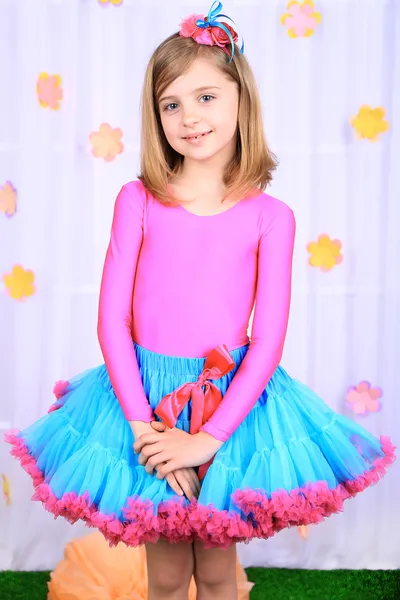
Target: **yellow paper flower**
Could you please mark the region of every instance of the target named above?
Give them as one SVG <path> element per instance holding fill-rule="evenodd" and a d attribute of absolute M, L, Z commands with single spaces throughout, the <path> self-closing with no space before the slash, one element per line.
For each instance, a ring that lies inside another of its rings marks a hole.
<path fill-rule="evenodd" d="M 122 5 L 123 1 L 124 0 L 98 0 L 99 4 L 103 6 L 109 5 L 118 6 Z"/>
<path fill-rule="evenodd" d="M 89 137 L 92 144 L 92 154 L 96 157 L 104 158 L 105 161 L 109 162 L 115 159 L 116 155 L 123 152 L 124 147 L 121 141 L 123 133 L 120 128 L 112 129 L 110 125 L 104 122 L 100 127 L 98 132 L 92 132 Z"/>
<path fill-rule="evenodd" d="M 4 473 L 1 474 L 2 480 L 3 492 L 3 496 L 6 506 L 10 506 L 11 502 L 10 483 L 8 479 L 5 475 Z"/>
<path fill-rule="evenodd" d="M 60 107 L 60 102 L 63 98 L 63 91 L 61 87 L 61 77 L 58 75 L 49 75 L 43 71 L 39 76 L 36 87 L 39 103 L 44 108 L 50 107 L 53 110 L 58 110 Z"/>
<path fill-rule="evenodd" d="M 384 119 L 385 113 L 385 109 L 382 107 L 372 108 L 368 105 L 364 105 L 360 107 L 357 115 L 353 116 L 350 120 L 350 124 L 354 127 L 355 133 L 355 137 L 358 139 L 368 139 L 371 141 L 377 141 L 382 133 L 386 132 L 389 128 L 389 122 Z"/>
<path fill-rule="evenodd" d="M 336 239 L 331 240 L 329 235 L 323 234 L 318 237 L 318 242 L 311 242 L 307 245 L 307 249 L 310 253 L 309 264 L 314 267 L 318 267 L 325 272 L 330 270 L 335 266 L 339 264 L 344 260 L 340 253 L 342 245 L 340 241 Z"/>
<path fill-rule="evenodd" d="M 4 186 L 0 188 L 0 212 L 5 213 L 7 217 L 12 217 L 15 213 L 17 209 L 17 194 L 15 189 L 10 181 L 7 181 Z"/>
<path fill-rule="evenodd" d="M 305 0 L 301 3 L 296 0 L 293 0 L 288 3 L 287 8 L 288 12 L 283 14 L 281 17 L 281 23 L 287 30 L 288 35 L 292 38 L 303 37 L 308 37 L 312 35 L 322 18 L 320 13 L 314 10 L 314 4 L 313 0 Z"/>
<path fill-rule="evenodd" d="M 33 272 L 30 270 L 25 270 L 20 264 L 13 267 L 12 273 L 3 275 L 3 281 L 5 285 L 7 294 L 12 298 L 19 301 L 24 301 L 29 297 L 35 294 L 36 288 L 34 281 L 35 277 Z"/>

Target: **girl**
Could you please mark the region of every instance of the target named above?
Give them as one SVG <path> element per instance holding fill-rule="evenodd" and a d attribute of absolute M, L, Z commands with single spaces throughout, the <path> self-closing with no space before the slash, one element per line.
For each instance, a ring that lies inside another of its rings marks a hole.
<path fill-rule="evenodd" d="M 105 364 L 55 385 L 57 400 L 47 415 L 23 431 L 9 431 L 6 437 L 32 478 L 36 489 L 33 499 L 41 501 L 48 510 L 73 522 L 79 519 L 99 529 L 112 545 L 120 541 L 132 546 L 147 543 L 149 599 L 185 599 L 193 572 L 200 600 L 236 599 L 235 542 L 270 537 L 287 526 L 313 524 L 342 509 L 343 501 L 377 481 L 394 458 L 394 449 L 387 437 L 378 440 L 358 424 L 334 412 L 305 385 L 291 378 L 280 365 L 289 314 L 295 222 L 291 208 L 264 192 L 277 163 L 264 141 L 260 104 L 253 75 L 228 17 L 219 14 L 221 3 L 214 3 L 206 18 L 194 14 L 182 21 L 180 31 L 166 39 L 154 52 L 146 71 L 143 93 L 141 176 L 123 186 L 117 198 L 100 291 L 98 333 Z M 250 342 L 246 331 L 255 302 Z"/>

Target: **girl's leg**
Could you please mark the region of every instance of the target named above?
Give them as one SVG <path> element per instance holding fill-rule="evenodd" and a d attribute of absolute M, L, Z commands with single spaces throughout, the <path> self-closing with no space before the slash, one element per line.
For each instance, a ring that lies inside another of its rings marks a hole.
<path fill-rule="evenodd" d="M 154 544 L 146 544 L 146 553 L 148 576 L 148 600 L 188 600 L 188 591 L 194 567 L 193 543 L 183 543 L 171 544 L 163 538 Z"/>
<path fill-rule="evenodd" d="M 207 549 L 199 542 L 194 542 L 193 546 L 194 552 L 194 573 L 197 589 L 197 600 L 237 600 L 236 555 L 236 544 L 232 545 L 229 549 L 225 550 L 216 548 Z"/>

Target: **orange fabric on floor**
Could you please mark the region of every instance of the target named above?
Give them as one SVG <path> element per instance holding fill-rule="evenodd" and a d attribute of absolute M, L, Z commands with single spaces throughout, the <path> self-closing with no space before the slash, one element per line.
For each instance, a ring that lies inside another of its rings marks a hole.
<path fill-rule="evenodd" d="M 64 559 L 60 561 L 50 575 L 51 579 L 47 586 L 49 590 L 47 600 L 147 600 L 147 582 L 146 551 L 144 546 L 133 548 L 121 543 L 111 549 L 100 532 L 95 532 L 86 536 L 74 539 L 65 546 Z M 237 560 L 238 600 L 248 600 L 250 591 L 254 584 L 248 581 L 245 571 Z M 196 586 L 192 577 L 189 594 L 189 600 L 196 600 Z"/>

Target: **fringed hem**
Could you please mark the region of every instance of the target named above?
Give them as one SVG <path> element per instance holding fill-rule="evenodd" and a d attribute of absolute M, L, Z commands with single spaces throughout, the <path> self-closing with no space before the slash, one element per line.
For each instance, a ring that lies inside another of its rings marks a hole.
<path fill-rule="evenodd" d="M 88 491 L 80 496 L 73 492 L 65 494 L 58 500 L 48 484 L 44 482 L 44 476 L 23 440 L 18 435 L 19 431 L 15 429 L 5 433 L 4 439 L 13 446 L 11 454 L 20 461 L 23 468 L 31 476 L 35 490 L 32 500 L 41 501 L 46 509 L 56 517 L 62 516 L 72 524 L 81 519 L 87 526 L 96 528 L 105 536 L 111 548 L 122 541 L 128 546 L 136 547 L 145 543 L 154 543 L 161 537 L 167 538 L 171 543 L 199 540 L 207 547 L 227 548 L 235 542 L 248 542 L 255 538 L 267 539 L 287 527 L 317 523 L 335 513 L 342 511 L 344 500 L 355 495 L 381 480 L 387 469 L 395 460 L 394 448 L 389 437 L 381 436 L 380 441 L 384 456 L 374 461 L 372 469 L 352 480 L 347 480 L 333 489 L 329 489 L 326 482 L 309 483 L 291 491 L 277 490 L 268 498 L 262 490 L 238 489 L 232 496 L 235 505 L 248 518 L 244 521 L 238 513 L 215 509 L 212 505 L 201 505 L 195 499 L 189 503 L 183 498 L 160 503 L 157 514 L 154 514 L 154 504 L 149 500 L 143 500 L 138 496 L 129 497 L 122 511 L 127 521 L 123 522 L 114 516 L 101 513 L 91 501 Z"/>

